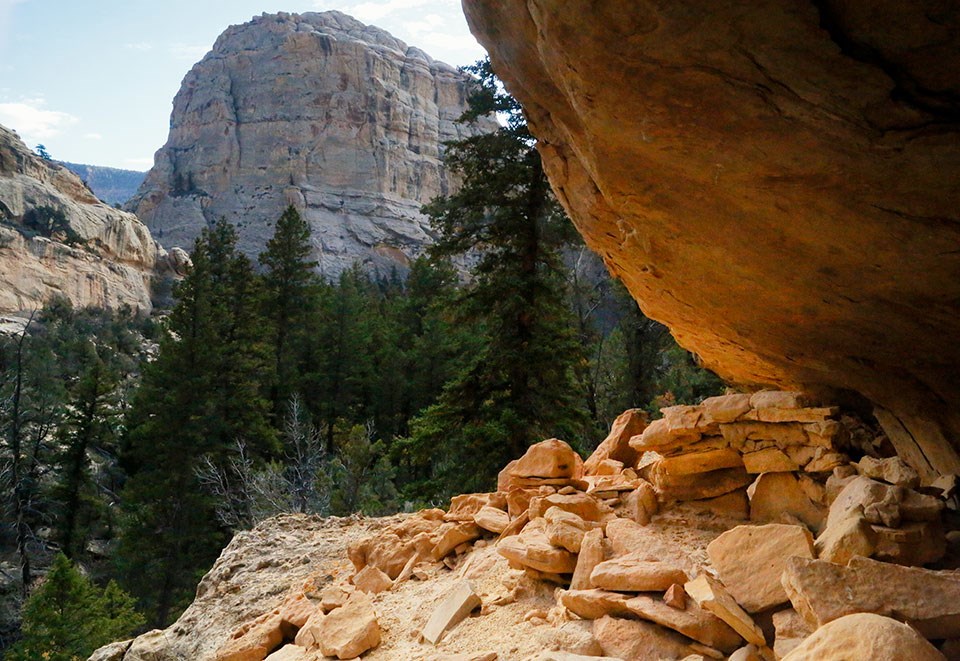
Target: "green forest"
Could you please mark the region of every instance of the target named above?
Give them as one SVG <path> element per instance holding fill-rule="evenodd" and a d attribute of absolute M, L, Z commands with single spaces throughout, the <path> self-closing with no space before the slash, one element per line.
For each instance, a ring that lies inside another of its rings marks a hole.
<path fill-rule="evenodd" d="M 238 251 L 235 228 L 222 219 L 204 231 L 193 246 L 191 270 L 175 287 L 173 308 L 145 319 L 127 311 L 81 310 L 57 300 L 35 313 L 24 335 L 5 337 L 0 348 L 0 463 L 7 524 L 0 532 L 0 544 L 17 568 L 22 628 L 0 632 L 9 659 L 86 657 L 95 647 L 141 629 L 169 625 L 189 603 L 197 583 L 234 533 L 280 512 L 379 515 L 443 503 L 454 493 L 492 490 L 498 470 L 532 443 L 556 436 L 587 454 L 604 436 L 613 418 L 627 408 L 693 401 L 722 391 L 723 384 L 677 345 L 663 326 L 645 317 L 620 284 L 610 279 L 582 243 L 551 192 L 518 104 L 501 90 L 487 63 L 470 68 L 480 82 L 464 122 L 494 111 L 503 119 L 500 130 L 447 145 L 446 165 L 463 180 L 459 190 L 426 206 L 439 240 L 404 273 L 371 274 L 359 264 L 330 282 L 315 273 L 308 225 L 293 206 L 273 220 L 274 236 L 255 262 Z M 60 632 L 50 630 L 50 609 L 88 614 Z"/>

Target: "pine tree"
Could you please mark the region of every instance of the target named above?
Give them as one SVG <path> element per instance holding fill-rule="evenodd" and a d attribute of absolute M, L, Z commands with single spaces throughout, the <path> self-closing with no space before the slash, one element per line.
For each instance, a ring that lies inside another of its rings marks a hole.
<path fill-rule="evenodd" d="M 488 488 L 498 467 L 521 454 L 530 443 L 556 434 L 576 443 L 585 419 L 576 402 L 576 390 L 571 371 L 580 354 L 565 296 L 565 271 L 561 251 L 574 233 L 551 192 L 519 104 L 502 90 L 487 60 L 468 68 L 478 79 L 464 122 L 496 111 L 507 124 L 495 131 L 448 144 L 445 163 L 463 179 L 459 192 L 435 200 L 424 208 L 441 236 L 432 252 L 437 255 L 457 255 L 476 250 L 480 258 L 458 303 L 461 323 L 469 324 L 485 340 L 475 359 L 448 385 L 438 405 L 429 409 L 414 429 L 414 444 L 448 444 L 457 450 L 450 455 L 469 462 L 471 474 L 464 476 L 461 468 L 454 465 L 435 467 L 449 476 L 446 485 L 462 490 Z"/>
<path fill-rule="evenodd" d="M 109 347 L 96 347 L 92 338 L 84 343 L 83 359 L 84 366 L 74 386 L 63 422 L 58 429 L 59 450 L 56 461 L 57 475 L 51 496 L 60 505 L 55 527 L 63 552 L 75 560 L 83 551 L 89 526 L 97 516 L 100 503 L 90 468 L 90 453 L 97 449 L 112 445 L 118 420 L 119 373 L 112 363 Z"/>
<path fill-rule="evenodd" d="M 75 661 L 86 658 L 100 646 L 129 635 L 143 623 L 143 618 L 133 609 L 133 601 L 113 582 L 102 592 L 77 570 L 63 554 L 58 554 L 44 580 L 27 601 L 23 609 L 22 639 L 4 656 L 7 661 Z"/>
<path fill-rule="evenodd" d="M 301 376 L 305 370 L 307 321 L 311 308 L 317 304 L 318 280 L 315 271 L 318 262 L 311 260 L 310 227 L 293 206 L 289 206 L 277 221 L 274 235 L 267 244 L 266 249 L 259 257 L 259 262 L 265 270 L 263 275 L 264 293 L 264 313 L 270 327 L 269 338 L 273 352 L 273 382 L 270 393 L 274 416 L 279 420 L 290 397 L 302 389 Z"/>
<path fill-rule="evenodd" d="M 188 601 L 197 581 L 223 546 L 227 531 L 217 524 L 211 496 L 201 490 L 196 473 L 205 458 L 217 465 L 227 464 L 239 441 L 260 461 L 276 453 L 276 434 L 269 424 L 269 404 L 264 396 L 262 378 L 271 364 L 261 336 L 264 323 L 259 313 L 258 288 L 249 260 L 236 250 L 236 231 L 222 220 L 199 237 L 192 254 L 193 266 L 177 289 L 178 303 L 168 319 L 168 333 L 161 339 L 159 357 L 144 370 L 143 381 L 132 402 L 126 420 L 128 430 L 122 460 L 131 477 L 123 491 L 126 517 L 117 556 L 124 582 L 144 605 L 153 625 L 163 625 Z"/>

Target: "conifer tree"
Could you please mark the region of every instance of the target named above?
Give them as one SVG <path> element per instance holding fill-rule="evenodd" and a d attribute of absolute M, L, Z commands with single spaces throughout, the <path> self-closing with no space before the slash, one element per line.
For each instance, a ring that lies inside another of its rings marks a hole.
<path fill-rule="evenodd" d="M 487 488 L 499 467 L 521 454 L 530 443 L 555 434 L 576 443 L 584 418 L 577 404 L 571 366 L 580 358 L 571 316 L 565 301 L 565 280 L 561 249 L 574 233 L 552 194 L 519 104 L 502 90 L 487 60 L 467 69 L 477 76 L 477 87 L 463 122 L 495 112 L 506 121 L 501 129 L 448 144 L 445 163 L 463 179 L 459 192 L 437 199 L 424 208 L 441 236 L 432 252 L 437 255 L 455 255 L 477 250 L 480 258 L 458 303 L 461 319 L 484 338 L 483 346 L 471 363 L 447 387 L 439 403 L 427 411 L 414 430 L 414 445 L 449 443 L 457 448 L 450 455 L 469 462 L 472 469 L 466 477 L 459 466 L 437 466 L 439 472 L 449 474 L 445 484 L 464 490 Z"/>
<path fill-rule="evenodd" d="M 315 271 L 318 262 L 311 260 L 310 227 L 294 207 L 289 205 L 276 223 L 274 236 L 268 241 L 266 249 L 258 258 L 264 270 L 263 278 L 264 292 L 264 313 L 270 327 L 269 340 L 272 345 L 274 378 L 270 393 L 274 416 L 279 420 L 290 397 L 302 389 L 300 378 L 305 370 L 307 321 L 312 307 L 317 304 L 318 280 Z"/>
<path fill-rule="evenodd" d="M 133 608 L 133 600 L 112 581 L 102 592 L 77 570 L 63 554 L 58 554 L 44 580 L 27 601 L 23 609 L 22 639 L 4 656 L 7 661 L 73 661 L 86 658 L 100 646 L 128 636 L 143 623 L 143 617 Z"/>
<path fill-rule="evenodd" d="M 124 582 L 145 607 L 152 624 L 163 625 L 186 603 L 198 580 L 226 542 L 226 531 L 217 524 L 211 497 L 200 489 L 196 472 L 204 458 L 218 465 L 226 464 L 240 441 L 256 458 L 270 457 L 276 450 L 275 433 L 269 424 L 269 405 L 263 393 L 263 374 L 269 372 L 269 359 L 262 337 L 263 321 L 259 313 L 258 288 L 249 260 L 236 250 L 236 232 L 223 219 L 197 239 L 192 255 L 193 266 L 177 289 L 178 303 L 168 319 L 168 333 L 161 339 L 159 357 L 145 368 L 142 384 L 132 402 L 126 420 L 128 430 L 122 460 L 130 478 L 123 492 L 126 516 L 117 556 Z"/>

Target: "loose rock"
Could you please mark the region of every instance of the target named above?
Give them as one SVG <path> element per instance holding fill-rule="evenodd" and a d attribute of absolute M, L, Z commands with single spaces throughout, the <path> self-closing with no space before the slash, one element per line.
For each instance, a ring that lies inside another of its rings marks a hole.
<path fill-rule="evenodd" d="M 812 559 L 814 555 L 813 539 L 809 531 L 803 527 L 779 524 L 769 524 L 760 526 L 738 526 L 722 534 L 707 546 L 707 553 L 723 584 L 740 606 L 752 614 L 789 601 L 780 581 L 788 557 L 797 556 Z"/>
<path fill-rule="evenodd" d="M 851 659 L 877 661 L 945 661 L 945 657 L 932 645 L 909 626 L 888 617 L 867 613 L 859 613 L 845 616 L 827 624 L 819 629 L 784 657 L 782 661 L 847 661 Z"/>

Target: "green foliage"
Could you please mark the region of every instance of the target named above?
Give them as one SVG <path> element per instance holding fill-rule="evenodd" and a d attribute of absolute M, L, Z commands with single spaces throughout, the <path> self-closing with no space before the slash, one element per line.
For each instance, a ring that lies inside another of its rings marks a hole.
<path fill-rule="evenodd" d="M 267 244 L 266 249 L 258 258 L 263 270 L 263 313 L 269 325 L 268 343 L 272 344 L 274 380 L 269 391 L 274 414 L 279 418 L 283 407 L 293 394 L 301 391 L 300 376 L 305 372 L 306 364 L 308 318 L 319 293 L 319 281 L 315 271 L 318 262 L 311 260 L 310 227 L 293 206 L 289 206 L 277 221 L 274 235 Z"/>
<path fill-rule="evenodd" d="M 45 205 L 29 209 L 24 215 L 22 222 L 24 228 L 34 231 L 45 237 L 59 240 L 70 245 L 79 245 L 84 243 L 83 239 L 70 225 L 63 210 L 59 208 Z"/>
<path fill-rule="evenodd" d="M 338 426 L 335 436 L 336 455 L 331 466 L 331 477 L 336 487 L 332 494 L 331 507 L 332 513 L 342 515 L 358 512 L 376 516 L 396 511 L 398 495 L 393 481 L 394 472 L 382 442 L 373 440 L 372 428 L 359 425 L 347 427 Z"/>
<path fill-rule="evenodd" d="M 462 178 L 462 187 L 454 194 L 434 200 L 424 208 L 440 236 L 431 253 L 442 257 L 471 253 L 479 255 L 472 281 L 463 287 L 456 301 L 458 323 L 469 326 L 480 340 L 474 357 L 445 387 L 438 404 L 426 410 L 406 444 L 409 454 L 424 456 L 419 448 L 432 447 L 437 456 L 454 456 L 471 468 L 467 471 L 432 461 L 433 476 L 447 491 L 489 487 L 498 467 L 521 454 L 530 443 L 555 435 L 576 442 L 585 430 L 585 416 L 577 400 L 572 368 L 581 358 L 568 303 L 562 252 L 574 235 L 550 189 L 518 103 L 502 91 L 487 60 L 468 69 L 477 76 L 477 87 L 463 120 L 470 121 L 493 112 L 499 113 L 506 125 L 491 133 L 484 133 L 447 144 L 446 164 Z"/>
<path fill-rule="evenodd" d="M 45 160 L 51 160 L 51 156 L 43 144 L 38 144 L 35 149 L 35 153 L 40 157 Z"/>
<path fill-rule="evenodd" d="M 248 259 L 236 250 L 236 232 L 223 219 L 199 237 L 192 254 L 193 267 L 177 288 L 178 303 L 168 319 L 168 333 L 161 338 L 159 357 L 144 370 L 142 384 L 133 399 L 126 421 L 128 428 L 122 460 L 130 478 L 124 490 L 126 520 L 117 557 L 125 584 L 141 601 L 154 624 L 163 624 L 189 598 L 197 579 L 219 552 L 228 532 L 217 523 L 210 496 L 200 490 L 195 472 L 205 458 L 219 466 L 226 465 L 240 440 L 258 461 L 276 453 L 276 433 L 269 423 L 269 405 L 264 395 L 265 376 L 271 373 L 269 355 L 263 338 L 259 302 L 260 288 Z"/>
<path fill-rule="evenodd" d="M 102 592 L 76 569 L 63 554 L 58 554 L 45 578 L 28 599 L 23 609 L 22 639 L 4 656 L 7 661 L 72 661 L 86 658 L 100 646 L 128 636 L 144 623 L 143 617 L 135 610 L 132 598 L 124 592 L 112 580 Z"/>

